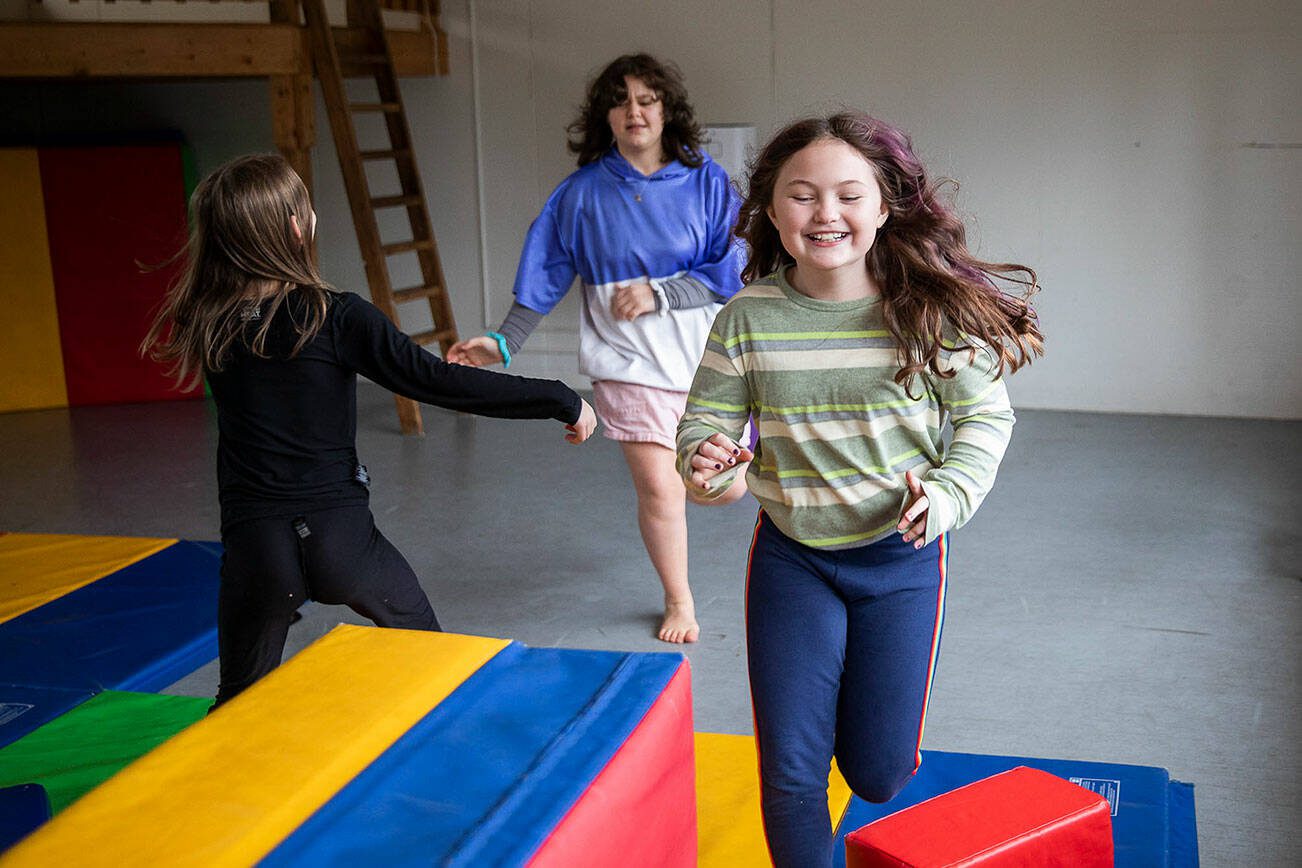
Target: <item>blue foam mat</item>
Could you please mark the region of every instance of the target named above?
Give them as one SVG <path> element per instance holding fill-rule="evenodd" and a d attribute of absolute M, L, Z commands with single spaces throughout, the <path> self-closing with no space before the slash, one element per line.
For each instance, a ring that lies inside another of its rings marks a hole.
<path fill-rule="evenodd" d="M 45 789 L 41 784 L 29 783 L 10 787 L 0 788 L 0 852 L 6 850 L 48 820 L 51 815 L 50 803 Z"/>
<path fill-rule="evenodd" d="M 530 648 L 514 643 L 496 655 L 264 859 L 259 865 L 356 864 L 471 866 L 525 864 L 637 726 L 684 661 L 680 654 L 639 654 Z"/>
<path fill-rule="evenodd" d="M 86 688 L 79 689 L 51 688 L 26 685 L 0 684 L 0 748 L 10 744 L 74 708 L 94 695 L 96 691 Z"/>
<path fill-rule="evenodd" d="M 80 690 L 158 691 L 216 657 L 216 614 L 221 548 L 215 544 L 180 541 L 142 560 L 1 624 L 0 629 L 0 683 Z"/>
<path fill-rule="evenodd" d="M 1051 773 L 1104 795 L 1111 805 L 1115 863 L 1118 868 L 1190 868 L 1198 865 L 1197 846 L 1192 784 L 1171 781 L 1165 768 L 1095 762 L 923 751 L 923 762 L 916 776 L 893 801 L 883 805 L 870 804 L 854 796 L 838 829 L 834 853 L 834 868 L 845 868 L 844 835 L 868 823 L 957 788 L 1021 765 Z"/>

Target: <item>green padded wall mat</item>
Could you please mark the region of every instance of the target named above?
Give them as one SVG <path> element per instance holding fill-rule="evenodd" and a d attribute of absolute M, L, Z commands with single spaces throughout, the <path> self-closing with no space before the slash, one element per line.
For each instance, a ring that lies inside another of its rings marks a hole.
<path fill-rule="evenodd" d="M 56 814 L 139 757 L 206 715 L 212 699 L 106 690 L 0 750 L 0 787 L 29 783 L 41 783 L 48 792 L 52 813 Z"/>

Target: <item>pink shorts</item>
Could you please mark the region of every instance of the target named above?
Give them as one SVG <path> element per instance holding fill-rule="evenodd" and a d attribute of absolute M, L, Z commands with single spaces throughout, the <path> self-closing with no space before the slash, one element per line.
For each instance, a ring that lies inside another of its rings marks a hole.
<path fill-rule="evenodd" d="M 661 389 L 617 381 L 594 381 L 594 408 L 604 427 L 604 436 L 617 441 L 658 443 L 672 450 L 676 448 L 676 433 L 678 422 L 685 409 L 688 393 Z"/>

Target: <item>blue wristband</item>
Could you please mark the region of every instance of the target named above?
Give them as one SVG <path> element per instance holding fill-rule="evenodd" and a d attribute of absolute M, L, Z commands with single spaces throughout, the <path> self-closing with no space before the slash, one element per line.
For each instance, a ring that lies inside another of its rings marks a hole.
<path fill-rule="evenodd" d="M 511 354 L 507 345 L 506 338 L 498 332 L 491 331 L 486 333 L 486 336 L 495 340 L 503 360 L 503 367 L 509 367 L 511 360 Z"/>

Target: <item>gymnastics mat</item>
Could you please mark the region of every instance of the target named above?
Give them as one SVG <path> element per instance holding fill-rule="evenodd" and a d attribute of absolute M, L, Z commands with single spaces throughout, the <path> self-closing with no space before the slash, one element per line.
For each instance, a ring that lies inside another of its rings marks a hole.
<path fill-rule="evenodd" d="M 201 397 L 202 389 L 178 393 L 164 366 L 140 355 L 137 348 L 180 265 L 172 257 L 186 244 L 187 224 L 183 147 L 178 143 L 124 146 L 41 148 L 38 156 L 68 403 L 72 406 Z"/>
<path fill-rule="evenodd" d="M 695 737 L 696 753 L 696 786 L 698 813 L 698 868 L 765 868 L 771 864 L 763 831 L 756 747 L 752 736 L 697 733 Z M 833 762 L 829 777 L 828 794 L 830 827 L 835 828 L 843 815 L 852 794 Z"/>
<path fill-rule="evenodd" d="M 0 536 L 0 624 L 140 560 L 174 543 L 176 539 L 52 534 L 6 533 Z"/>
<path fill-rule="evenodd" d="M 212 704 L 212 699 L 158 694 L 104 691 L 10 745 L 0 749 L 0 787 L 31 783 L 40 784 L 48 795 L 47 815 L 59 813 L 76 799 L 186 727 L 203 718 Z"/>
<path fill-rule="evenodd" d="M 28 685 L 0 684 L 0 748 L 14 742 L 67 712 L 93 696 L 98 691 L 92 688 L 70 689 Z"/>
<path fill-rule="evenodd" d="M 31 783 L 0 788 L 0 853 L 8 848 L 49 819 L 50 815 L 50 804 L 43 787 L 38 784 Z"/>
<path fill-rule="evenodd" d="M 0 149 L 0 182 L 6 194 L 0 197 L 0 308 L 8 313 L 0 319 L 0 412 L 66 406 L 68 402 L 50 253 L 46 238 L 45 209 L 36 149 Z"/>
<path fill-rule="evenodd" d="M 923 762 L 915 777 L 894 800 L 881 806 L 853 798 L 839 828 L 834 855 L 834 868 L 845 868 L 844 836 L 868 823 L 947 792 L 1022 765 L 1056 775 L 1102 795 L 1110 804 L 1115 863 L 1118 868 L 1153 868 L 1157 866 L 1188 868 L 1198 865 L 1195 817 L 1191 785 L 1171 780 L 1163 768 L 1095 762 L 923 751 Z"/>
<path fill-rule="evenodd" d="M 148 863 L 221 865 L 347 863 L 474 865 L 694 865 L 697 851 L 688 665 L 680 655 L 534 649 L 504 640 L 346 625 L 338 627 L 232 701 L 135 762 L 78 801 L 0 858 L 7 865 Z"/>
<path fill-rule="evenodd" d="M 11 743 L 104 689 L 158 691 L 216 657 L 216 610 L 221 548 L 216 544 L 185 541 L 16 534 L 0 535 L 0 608 L 11 616 L 0 624 L 0 746 Z"/>

